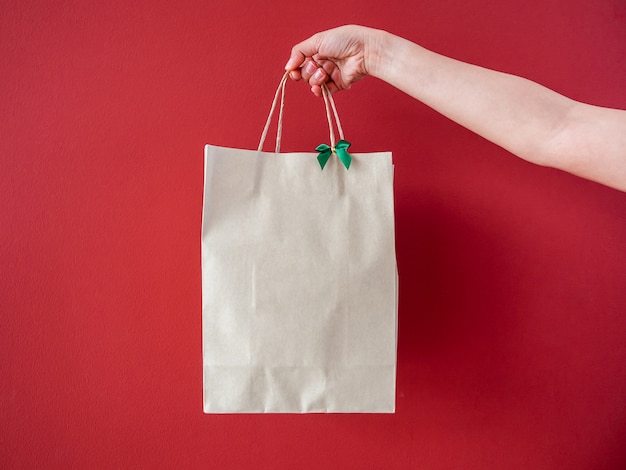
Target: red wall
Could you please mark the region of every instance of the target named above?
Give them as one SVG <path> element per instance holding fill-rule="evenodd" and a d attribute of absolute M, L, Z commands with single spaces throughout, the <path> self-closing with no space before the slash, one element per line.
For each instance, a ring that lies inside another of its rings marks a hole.
<path fill-rule="evenodd" d="M 371 77 L 336 98 L 353 151 L 392 150 L 396 164 L 396 215 L 400 294 L 397 408 L 396 415 L 212 416 L 202 414 L 200 235 L 202 187 L 203 143 L 254 148 L 291 46 L 318 30 L 350 21 L 387 29 L 453 57 L 526 76 L 574 98 L 596 104 L 626 108 L 626 3 L 622 0 L 492 0 L 295 2 L 195 1 L 1 2 L 0 24 L 0 468 L 324 468 L 626 469 L 626 194 L 520 160 Z M 289 84 L 283 150 L 310 150 L 326 136 L 323 106 L 302 84 Z"/>

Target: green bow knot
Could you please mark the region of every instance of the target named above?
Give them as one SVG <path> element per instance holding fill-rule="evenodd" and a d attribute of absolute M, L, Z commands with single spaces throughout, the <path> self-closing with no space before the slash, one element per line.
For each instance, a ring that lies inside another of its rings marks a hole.
<path fill-rule="evenodd" d="M 330 158 L 332 153 L 335 153 L 346 169 L 349 169 L 352 159 L 351 155 L 346 150 L 352 145 L 344 140 L 340 140 L 333 148 L 325 144 L 318 145 L 315 150 L 320 153 L 317 158 L 322 170 L 323 170 L 326 164 Z"/>

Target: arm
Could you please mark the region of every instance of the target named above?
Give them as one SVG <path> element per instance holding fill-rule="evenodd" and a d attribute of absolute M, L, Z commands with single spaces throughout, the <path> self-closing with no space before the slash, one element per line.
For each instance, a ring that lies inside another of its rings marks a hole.
<path fill-rule="evenodd" d="M 348 26 L 316 35 L 294 47 L 287 69 L 292 71 L 291 78 L 308 80 L 314 93 L 319 94 L 319 86 L 328 80 L 331 92 L 347 88 L 355 81 L 369 74 L 387 82 L 462 125 L 520 157 L 537 164 L 558 168 L 621 190 L 626 191 L 626 111 L 593 106 L 577 102 L 526 79 L 468 64 L 434 53 L 406 40 L 382 31 L 353 26 Z M 337 50 L 336 44 L 349 44 L 342 50 Z"/>

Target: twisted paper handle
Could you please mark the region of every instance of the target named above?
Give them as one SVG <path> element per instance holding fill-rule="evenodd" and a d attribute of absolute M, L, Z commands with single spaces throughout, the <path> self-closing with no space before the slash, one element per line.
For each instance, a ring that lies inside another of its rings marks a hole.
<path fill-rule="evenodd" d="M 322 170 L 334 152 L 346 168 L 349 168 L 352 158 L 346 149 L 352 145 L 345 140 L 343 131 L 333 98 L 325 83 L 322 87 L 322 94 L 325 105 L 330 137 L 330 146 L 321 143 L 316 149 L 320 153 L 318 159 Z M 290 72 L 286 72 L 283 76 L 275 93 L 271 108 L 259 142 L 258 151 L 262 151 L 270 125 L 272 117 L 275 111 L 280 95 L 280 103 L 275 152 L 279 154 L 282 135 L 282 125 L 284 110 L 284 99 L 286 83 Z M 336 143 L 333 123 L 333 116 L 340 137 L 340 141 Z"/>

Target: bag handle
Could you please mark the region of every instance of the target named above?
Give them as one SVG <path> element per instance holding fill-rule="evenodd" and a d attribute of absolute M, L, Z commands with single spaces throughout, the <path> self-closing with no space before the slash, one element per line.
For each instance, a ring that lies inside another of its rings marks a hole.
<path fill-rule="evenodd" d="M 280 96 L 280 103 L 276 141 L 276 146 L 275 151 L 279 154 L 282 135 L 282 125 L 284 110 L 284 100 L 286 83 L 290 72 L 286 72 L 283 76 L 276 91 L 268 117 L 259 142 L 258 151 L 262 151 L 263 146 L 265 142 L 270 125 L 272 117 L 274 113 Z M 330 92 L 324 83 L 321 88 L 326 110 L 326 114 L 329 128 L 331 147 L 335 147 L 336 142 L 332 119 L 333 116 L 339 133 L 340 140 L 344 140 L 344 133 L 338 115 L 335 103 Z"/>

